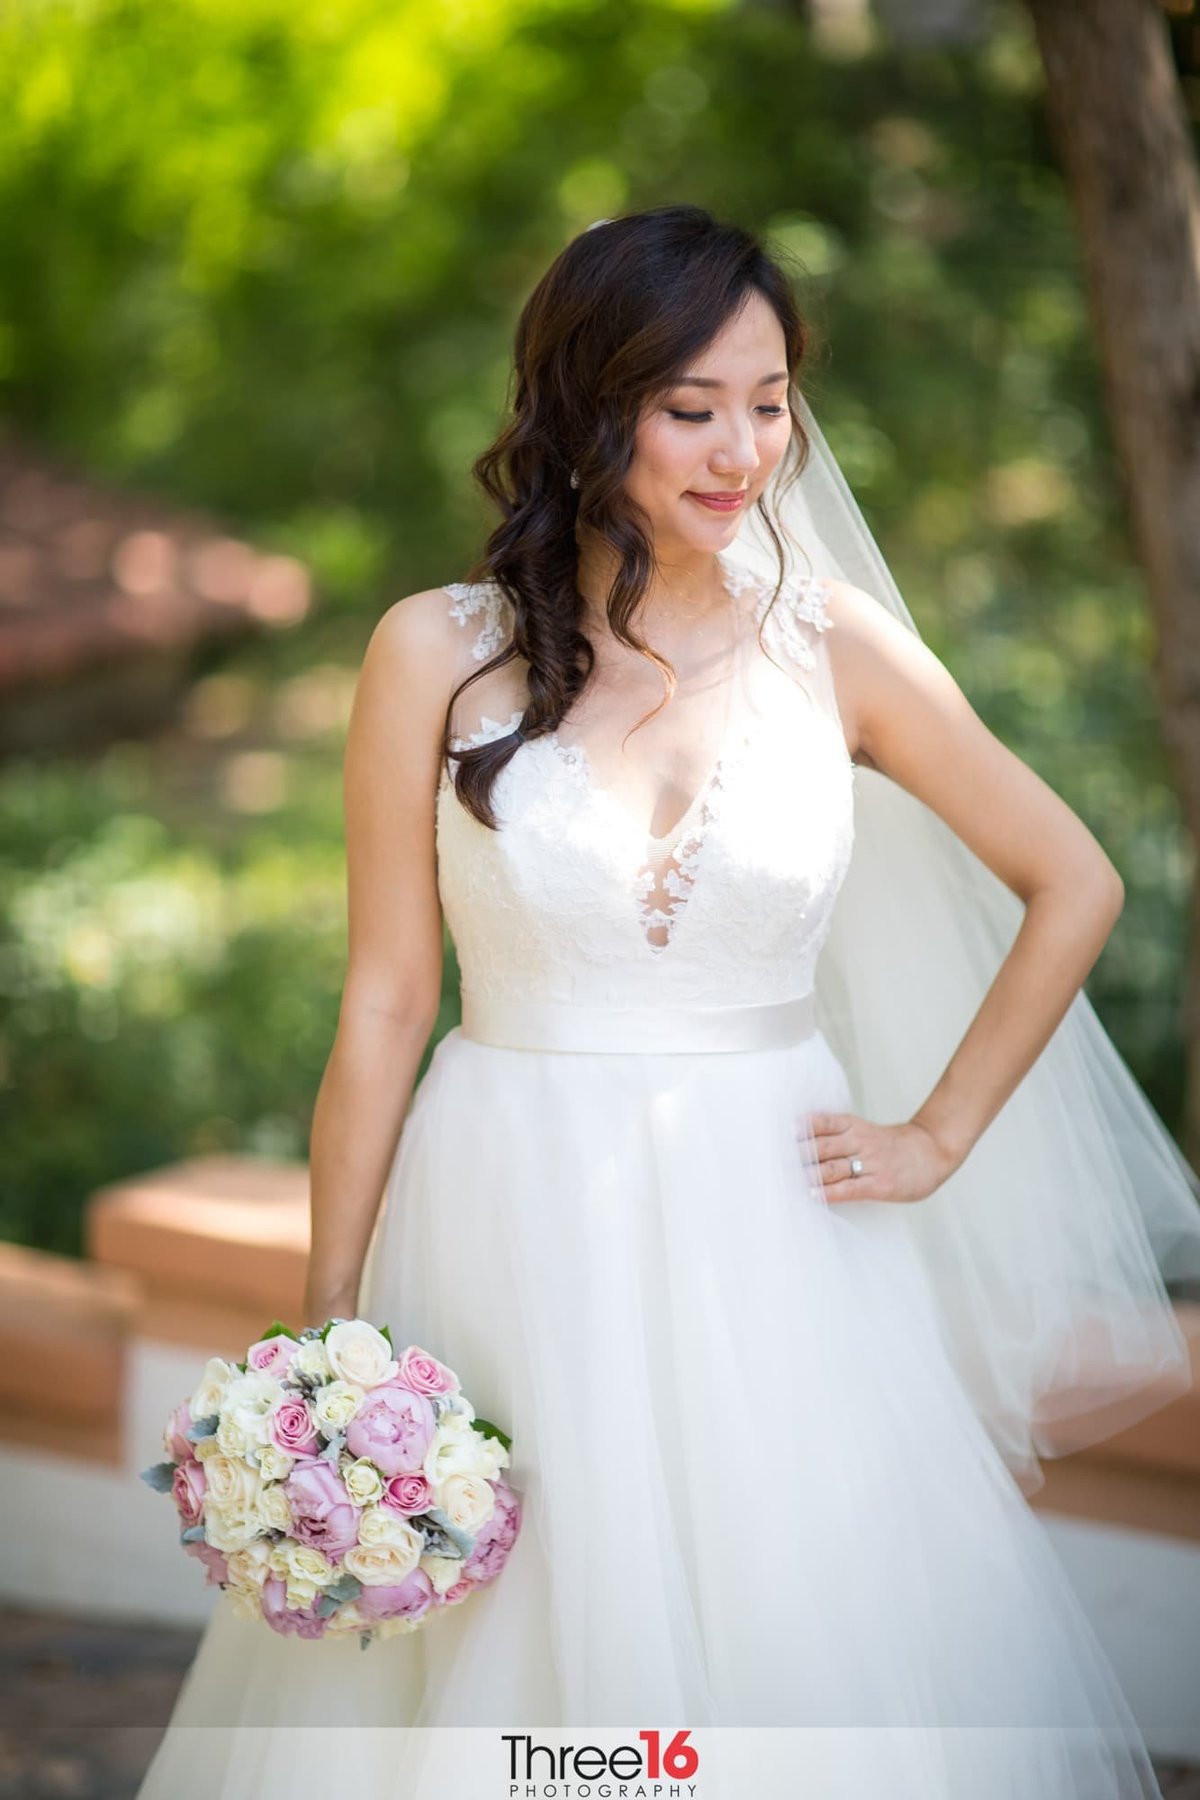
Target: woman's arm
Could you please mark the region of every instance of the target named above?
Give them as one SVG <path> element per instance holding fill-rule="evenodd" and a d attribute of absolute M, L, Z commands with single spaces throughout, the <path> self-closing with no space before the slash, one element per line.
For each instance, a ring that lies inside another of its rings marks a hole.
<path fill-rule="evenodd" d="M 827 639 L 846 739 L 856 761 L 880 771 L 928 805 L 1025 904 L 1025 916 L 1012 946 L 944 1072 L 911 1121 L 931 1136 L 943 1160 L 942 1179 L 957 1167 L 1035 1062 L 1095 963 L 1123 907 L 1124 889 L 1119 874 L 1091 832 L 1057 794 L 988 730 L 934 652 L 860 588 L 832 582 L 829 614 L 836 628 Z"/>
<path fill-rule="evenodd" d="M 311 1244 L 305 1306 L 307 1324 L 355 1314 L 363 1262 L 422 1055 L 438 1015 L 442 975 L 442 917 L 436 882 L 435 805 L 446 698 L 455 684 L 445 591 L 435 588 L 408 596 L 388 609 L 371 636 L 356 690 L 343 762 L 348 891 L 348 964 L 336 1036 L 316 1099 L 310 1140 Z"/>

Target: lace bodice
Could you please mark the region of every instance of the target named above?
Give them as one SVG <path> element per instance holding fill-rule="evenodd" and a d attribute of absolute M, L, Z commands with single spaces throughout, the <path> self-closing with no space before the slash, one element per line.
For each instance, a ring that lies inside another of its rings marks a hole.
<path fill-rule="evenodd" d="M 768 654 L 755 644 L 717 756 L 692 803 L 670 833 L 652 838 L 612 786 L 600 780 L 587 749 L 559 732 L 522 742 L 496 779 L 491 797 L 500 828 L 491 832 L 459 802 L 449 771 L 442 773 L 437 800 L 438 891 L 456 948 L 464 990 L 498 997 L 589 1005 L 753 1003 L 807 994 L 853 844 L 853 778 L 822 634 L 830 629 L 826 583 L 811 577 L 792 578 L 771 606 L 774 587 L 727 551 L 721 558 L 730 592 L 753 595 L 752 618 Z M 472 636 L 471 658 L 484 662 L 505 645 L 512 626 L 512 604 L 497 584 L 447 584 L 451 615 Z M 511 733 L 523 715 L 520 706 L 503 719 L 480 715 L 478 728 L 452 740 L 453 750 Z"/>

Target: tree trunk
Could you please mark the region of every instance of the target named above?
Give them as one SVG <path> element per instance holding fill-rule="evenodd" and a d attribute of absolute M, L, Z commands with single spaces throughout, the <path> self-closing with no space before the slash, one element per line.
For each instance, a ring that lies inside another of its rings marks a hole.
<path fill-rule="evenodd" d="M 1146 575 L 1157 640 L 1153 666 L 1167 747 L 1194 847 L 1200 845 L 1200 175 L 1171 51 L 1168 27 L 1157 0 L 1027 0 L 1045 67 L 1048 112 L 1078 221 L 1112 424 L 1135 543 Z M 1200 885 L 1194 890 L 1183 1025 L 1189 1052 L 1182 1148 L 1195 1168 L 1200 1165 Z"/>

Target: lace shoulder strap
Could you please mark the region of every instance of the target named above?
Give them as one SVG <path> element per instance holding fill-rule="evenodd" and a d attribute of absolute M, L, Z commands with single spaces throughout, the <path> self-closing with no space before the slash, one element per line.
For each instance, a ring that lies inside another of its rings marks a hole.
<path fill-rule="evenodd" d="M 776 581 L 762 578 L 756 610 L 759 624 L 766 618 L 763 639 L 765 646 L 788 667 L 818 713 L 826 718 L 844 745 L 845 737 L 831 661 L 823 640 L 835 624 L 828 610 L 831 597 L 831 579 L 816 575 L 789 576 L 772 603 Z"/>
<path fill-rule="evenodd" d="M 780 646 L 794 664 L 806 672 L 815 673 L 818 667 L 820 634 L 832 629 L 833 622 L 828 612 L 830 590 L 827 578 L 802 574 L 786 579 L 773 605 L 774 582 L 762 579 L 757 610 L 759 623 L 769 613 L 768 628 L 773 627 Z"/>
<path fill-rule="evenodd" d="M 471 647 L 473 659 L 483 662 L 498 652 L 506 641 L 512 626 L 513 610 L 511 602 L 497 582 L 489 580 L 475 583 L 445 583 L 444 588 L 451 598 L 450 615 L 456 622 L 466 627 L 477 620 L 476 634 Z"/>

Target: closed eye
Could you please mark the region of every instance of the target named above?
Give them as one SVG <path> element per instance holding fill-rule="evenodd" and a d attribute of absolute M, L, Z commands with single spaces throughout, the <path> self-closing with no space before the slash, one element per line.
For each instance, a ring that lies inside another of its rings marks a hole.
<path fill-rule="evenodd" d="M 698 412 L 694 413 L 668 409 L 669 415 L 682 421 L 699 423 L 706 422 L 713 417 L 711 411 Z M 783 415 L 787 409 L 780 405 L 764 405 L 756 409 L 768 416 L 775 417 Z"/>

